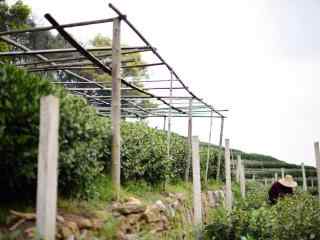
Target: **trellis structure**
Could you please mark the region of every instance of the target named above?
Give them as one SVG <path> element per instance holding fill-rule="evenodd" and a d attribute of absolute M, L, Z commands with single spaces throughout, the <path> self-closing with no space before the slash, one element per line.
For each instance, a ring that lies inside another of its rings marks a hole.
<path fill-rule="evenodd" d="M 120 183 L 120 118 L 164 118 L 164 128 L 168 133 L 168 157 L 170 157 L 171 118 L 188 117 L 188 142 L 191 147 L 192 125 L 192 118 L 210 118 L 210 126 L 209 143 L 211 139 L 212 118 L 221 118 L 220 141 L 220 148 L 222 147 L 223 129 L 223 123 L 226 116 L 222 113 L 228 110 L 218 110 L 193 93 L 180 78 L 176 72 L 129 20 L 126 16 L 111 4 L 108 5 L 116 13 L 116 17 L 111 18 L 65 24 L 59 24 L 49 13 L 44 16 L 50 22 L 51 26 L 34 28 L 22 30 L 14 30 L 0 33 L 0 40 L 14 46 L 14 50 L 9 52 L 0 52 L 0 57 L 23 58 L 16 65 L 30 72 L 56 72 L 65 74 L 73 78 L 65 81 L 55 79 L 54 83 L 62 85 L 73 94 L 82 96 L 87 99 L 89 103 L 96 107 L 98 114 L 105 116 L 111 116 L 112 122 L 112 150 L 113 180 L 115 191 L 119 193 Z M 65 29 L 104 23 L 113 23 L 112 47 L 99 47 L 85 48 L 68 33 Z M 31 32 L 48 31 L 55 29 L 73 48 L 33 50 L 21 44 L 12 37 Z M 142 83 L 143 87 L 135 81 L 121 77 L 121 70 L 129 68 L 148 68 L 151 67 L 163 67 L 169 74 L 168 79 L 143 79 L 137 82 Z M 122 23 L 126 24 L 142 41 L 143 46 L 122 47 L 120 43 Z M 112 78 L 111 86 L 104 82 L 100 82 L 83 76 L 79 71 L 88 69 L 96 70 L 100 72 L 110 74 Z M 130 54 L 150 52 L 156 57 L 157 62 L 145 64 L 131 65 Z M 191 151 L 187 161 L 186 179 L 188 179 L 191 159 Z M 152 102 L 151 106 L 147 107 L 142 104 L 146 100 Z M 58 53 L 60 57 L 51 57 Z M 68 56 L 72 52 L 72 57 Z"/>

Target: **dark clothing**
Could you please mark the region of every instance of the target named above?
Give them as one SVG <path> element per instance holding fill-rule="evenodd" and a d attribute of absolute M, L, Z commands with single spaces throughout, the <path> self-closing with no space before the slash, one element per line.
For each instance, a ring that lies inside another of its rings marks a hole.
<path fill-rule="evenodd" d="M 269 191 L 269 200 L 271 204 L 275 204 L 280 196 L 281 197 L 282 197 L 286 195 L 292 195 L 293 193 L 293 188 L 283 186 L 282 184 L 277 181 L 272 186 Z"/>

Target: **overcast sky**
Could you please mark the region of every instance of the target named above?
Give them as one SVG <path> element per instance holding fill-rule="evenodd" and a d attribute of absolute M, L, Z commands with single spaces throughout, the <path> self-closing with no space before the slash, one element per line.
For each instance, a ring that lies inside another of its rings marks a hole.
<path fill-rule="evenodd" d="M 313 141 L 320 139 L 320 106 L 319 102 L 320 52 L 320 2 L 316 0 L 264 0 L 184 1 L 116 0 L 111 2 L 122 10 L 174 68 L 195 93 L 217 108 L 230 108 L 225 127 L 225 136 L 231 139 L 231 147 L 250 152 L 255 152 L 270 155 L 286 161 L 299 164 L 303 162 L 309 165 L 314 165 Z M 108 1 L 100 0 L 83 1 L 69 0 L 24 0 L 33 7 L 33 12 L 42 23 L 47 24 L 45 20 L 41 19 L 44 13 L 49 12 L 62 24 L 74 21 L 99 19 L 115 15 L 107 6 Z M 105 25 L 101 25 L 87 30 L 72 30 L 73 34 L 80 40 L 85 43 L 97 33 L 110 34 L 110 28 Z M 202 140 L 207 140 L 209 119 L 195 119 L 194 124 L 194 135 L 199 135 Z M 173 130 L 186 135 L 186 120 L 173 120 Z M 132 44 L 138 43 L 124 27 L 122 41 Z M 219 122 L 215 119 L 213 143 L 217 143 Z M 162 122 L 151 121 L 150 125 L 162 127 Z"/>

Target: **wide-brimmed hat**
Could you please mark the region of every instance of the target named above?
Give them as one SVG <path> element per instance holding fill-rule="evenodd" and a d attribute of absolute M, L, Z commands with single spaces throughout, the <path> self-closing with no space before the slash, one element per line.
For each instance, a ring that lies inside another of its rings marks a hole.
<path fill-rule="evenodd" d="M 280 179 L 278 182 L 282 185 L 286 187 L 293 188 L 297 187 L 298 183 L 297 185 L 297 181 L 296 183 L 291 175 L 286 175 L 285 177 Z"/>

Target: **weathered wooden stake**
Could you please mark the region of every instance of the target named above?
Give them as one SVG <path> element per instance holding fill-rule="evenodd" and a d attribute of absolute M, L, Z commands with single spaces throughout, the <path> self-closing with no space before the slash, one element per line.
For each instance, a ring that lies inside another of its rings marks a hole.
<path fill-rule="evenodd" d="M 268 183 L 266 177 L 264 180 L 264 184 L 266 187 Z"/>
<path fill-rule="evenodd" d="M 245 184 L 246 186 L 245 171 L 244 164 L 242 162 L 240 158 L 240 190 L 242 198 L 245 198 L 246 194 L 246 189 Z"/>
<path fill-rule="evenodd" d="M 315 142 L 314 144 L 315 156 L 316 163 L 317 173 L 317 181 L 318 191 L 319 201 L 320 199 L 320 155 L 319 146 L 319 142 Z"/>
<path fill-rule="evenodd" d="M 252 177 L 252 181 L 255 181 L 255 174 L 253 174 Z"/>
<path fill-rule="evenodd" d="M 190 99 L 189 102 L 188 120 L 188 136 L 187 141 L 188 149 L 188 153 L 186 161 L 185 179 L 185 182 L 188 182 L 190 173 L 190 169 L 192 156 L 192 148 L 191 150 L 192 142 L 192 99 Z"/>
<path fill-rule="evenodd" d="M 237 155 L 237 159 L 236 172 L 236 182 L 238 183 L 240 182 L 240 178 L 241 164 L 241 155 L 239 155 L 241 154 Z"/>
<path fill-rule="evenodd" d="M 37 194 L 36 213 L 36 226 L 38 234 L 43 238 L 49 240 L 55 240 L 56 222 L 56 212 L 57 190 L 57 179 L 58 155 L 59 121 L 59 99 L 53 96 L 41 97 L 40 110 L 40 135 L 39 139 L 38 162 Z"/>
<path fill-rule="evenodd" d="M 314 181 L 313 176 L 311 179 L 310 177 L 311 183 L 311 187 L 313 190 L 314 186 Z"/>
<path fill-rule="evenodd" d="M 305 163 L 301 163 L 302 174 L 303 182 L 303 191 L 307 191 L 307 185 L 306 176 L 304 164 Z"/>
<path fill-rule="evenodd" d="M 166 115 L 164 118 L 163 131 L 167 130 L 166 129 Z"/>
<path fill-rule="evenodd" d="M 120 157 L 121 145 L 120 141 L 121 137 L 120 133 L 121 113 L 121 78 L 120 73 L 121 57 L 120 34 L 120 27 L 121 19 L 116 17 L 113 22 L 113 27 L 112 50 L 112 117 L 111 115 L 112 123 L 112 179 L 113 193 L 116 198 L 119 199 L 120 189 L 121 182 L 120 181 L 121 158 Z"/>
<path fill-rule="evenodd" d="M 202 225 L 202 208 L 201 189 L 200 170 L 200 166 L 199 145 L 199 139 L 197 136 L 193 136 L 192 139 L 192 162 L 193 182 L 193 201 L 194 213 L 194 217 L 193 221 L 196 226 Z"/>
<path fill-rule="evenodd" d="M 210 155 L 210 147 L 212 131 L 213 117 L 212 118 L 213 114 L 213 111 L 211 111 L 210 116 L 210 121 L 209 132 L 209 136 L 207 148 L 207 159 L 206 163 L 205 178 L 205 183 L 207 186 L 208 176 L 209 167 Z"/>
<path fill-rule="evenodd" d="M 285 177 L 285 173 L 284 168 L 281 168 L 281 178 L 284 178 Z"/>
<path fill-rule="evenodd" d="M 231 211 L 232 207 L 232 197 L 231 180 L 231 175 L 230 156 L 230 152 L 229 147 L 230 143 L 229 139 L 225 139 L 225 169 L 226 187 L 226 209 L 229 211 Z"/>
<path fill-rule="evenodd" d="M 274 174 L 275 178 L 274 176 L 275 181 L 278 181 L 278 173 L 277 172 Z"/>
<path fill-rule="evenodd" d="M 220 176 L 221 161 L 222 149 L 223 134 L 224 124 L 224 119 L 222 116 L 221 119 L 220 133 L 219 144 L 219 151 L 218 156 L 217 171 L 216 180 L 219 180 Z"/>

